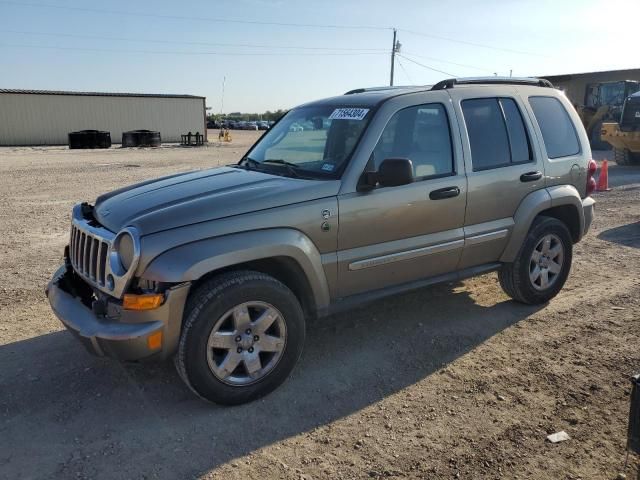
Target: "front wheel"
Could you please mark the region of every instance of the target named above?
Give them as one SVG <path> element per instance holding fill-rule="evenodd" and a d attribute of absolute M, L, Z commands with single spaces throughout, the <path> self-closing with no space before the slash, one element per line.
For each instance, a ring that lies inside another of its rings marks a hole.
<path fill-rule="evenodd" d="M 569 230 L 563 222 L 551 217 L 539 216 L 534 221 L 514 262 L 505 264 L 498 274 L 501 286 L 507 295 L 519 302 L 529 304 L 540 304 L 548 301 L 557 295 L 562 288 L 568 276 L 572 260 L 572 248 L 573 244 Z"/>
<path fill-rule="evenodd" d="M 240 404 L 254 400 L 274 390 L 289 376 L 302 351 L 305 335 L 305 323 L 301 306 L 294 294 L 279 281 L 263 273 L 248 271 L 238 271 L 223 274 L 213 278 L 199 287 L 190 298 L 185 313 L 184 324 L 175 361 L 178 372 L 187 385 L 200 396 L 213 402 L 230 405 Z"/>

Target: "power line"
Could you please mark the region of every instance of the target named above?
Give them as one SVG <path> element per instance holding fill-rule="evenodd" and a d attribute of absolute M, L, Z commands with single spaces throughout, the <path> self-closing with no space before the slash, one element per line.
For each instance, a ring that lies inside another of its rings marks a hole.
<path fill-rule="evenodd" d="M 307 52 L 243 52 L 207 52 L 173 51 L 143 50 L 123 49 L 103 49 L 79 47 L 68 47 L 44 45 L 6 44 L 0 43 L 0 47 L 19 48 L 46 49 L 95 52 L 119 53 L 154 54 L 179 55 L 187 55 L 191 56 L 196 55 L 227 56 L 347 56 L 370 55 L 387 55 L 383 52 L 319 52 L 315 53 Z"/>
<path fill-rule="evenodd" d="M 493 46 L 485 44 L 467 41 L 433 34 L 419 32 L 410 30 L 402 29 L 397 29 L 400 31 L 411 34 L 424 37 L 438 39 L 482 48 L 512 53 L 549 58 L 549 57 L 541 54 L 511 49 L 500 47 Z"/>
<path fill-rule="evenodd" d="M 407 76 L 408 79 L 410 84 L 413 84 L 413 82 L 410 76 L 402 63 L 398 57 L 398 63 L 406 76 Z"/>
<path fill-rule="evenodd" d="M 453 74 L 425 65 L 403 55 L 399 53 L 396 54 L 396 55 L 409 61 L 420 66 L 439 73 L 452 77 L 458 77 L 458 75 Z"/>
<path fill-rule="evenodd" d="M 63 10 L 116 15 L 122 16 L 124 15 L 155 18 L 208 22 L 260 25 L 313 28 L 347 29 L 388 30 L 392 27 L 386 27 L 366 25 L 317 24 L 309 23 L 278 22 L 249 20 L 229 19 L 214 17 L 189 16 L 173 15 L 127 11 L 121 10 L 120 11 L 85 7 L 55 5 L 42 3 L 25 2 L 21 2 L 9 0 L 0 0 L 0 3 L 5 4 L 23 7 L 47 8 Z"/>
<path fill-rule="evenodd" d="M 155 39 L 144 39 L 128 37 L 119 37 L 75 34 L 47 32 L 21 31 L 13 30 L 0 30 L 0 33 L 21 34 L 27 35 L 60 37 L 73 38 L 81 38 L 103 40 L 148 43 L 173 44 L 180 45 L 208 46 L 225 47 L 256 48 L 290 49 L 297 50 L 310 50 L 317 51 L 321 50 L 328 51 L 355 51 L 386 52 L 386 49 L 360 48 L 330 47 L 321 47 L 305 46 L 301 47 L 295 46 L 248 44 L 220 43 L 185 41 L 178 41 Z"/>
<path fill-rule="evenodd" d="M 468 68 L 493 74 L 495 70 L 491 70 L 471 65 L 453 62 L 432 57 L 414 54 L 414 53 L 405 52 L 402 53 L 405 55 L 409 55 L 413 57 L 436 61 L 436 62 L 448 64 L 465 68 Z"/>

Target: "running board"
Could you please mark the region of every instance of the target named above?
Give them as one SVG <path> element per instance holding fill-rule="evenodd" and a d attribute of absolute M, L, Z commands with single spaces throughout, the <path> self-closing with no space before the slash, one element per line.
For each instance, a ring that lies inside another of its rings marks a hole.
<path fill-rule="evenodd" d="M 502 263 L 496 262 L 472 267 L 449 273 L 385 288 L 353 295 L 338 299 L 327 308 L 318 311 L 318 317 L 322 317 L 353 309 L 358 306 L 378 300 L 387 297 L 404 293 L 440 283 L 463 280 L 472 277 L 501 269 Z"/>

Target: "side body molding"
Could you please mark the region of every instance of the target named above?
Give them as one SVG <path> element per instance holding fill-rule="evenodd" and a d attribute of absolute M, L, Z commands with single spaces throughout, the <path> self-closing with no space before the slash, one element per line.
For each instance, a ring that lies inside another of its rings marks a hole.
<path fill-rule="evenodd" d="M 581 198 L 579 193 L 575 187 L 571 185 L 560 185 L 538 190 L 527 195 L 520 204 L 514 216 L 514 225 L 511 237 L 500 259 L 501 262 L 510 262 L 514 261 L 535 217 L 541 212 L 550 208 L 566 205 L 574 206 L 579 219 L 580 232 L 584 232 L 584 225 L 585 221 Z"/>
<path fill-rule="evenodd" d="M 313 294 L 316 308 L 321 309 L 328 307 L 330 300 L 329 290 L 319 251 L 310 239 L 300 231 L 284 228 L 245 232 L 206 239 L 182 245 L 167 251 L 152 260 L 142 276 L 146 279 L 161 282 L 177 283 L 196 280 L 210 272 L 226 267 L 255 260 L 277 257 L 287 257 L 295 260 L 306 276 Z"/>

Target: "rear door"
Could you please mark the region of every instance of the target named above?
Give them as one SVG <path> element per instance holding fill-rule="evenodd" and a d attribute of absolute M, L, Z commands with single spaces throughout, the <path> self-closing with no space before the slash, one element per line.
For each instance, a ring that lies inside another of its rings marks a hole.
<path fill-rule="evenodd" d="M 513 217 L 521 202 L 528 194 L 544 187 L 544 162 L 538 149 L 534 147 L 531 122 L 519 97 L 511 89 L 482 87 L 451 89 L 450 93 L 461 123 L 461 130 L 468 184 L 468 195 L 464 226 L 465 245 L 459 268 L 465 268 L 497 261 L 504 250 L 514 223 Z"/>

